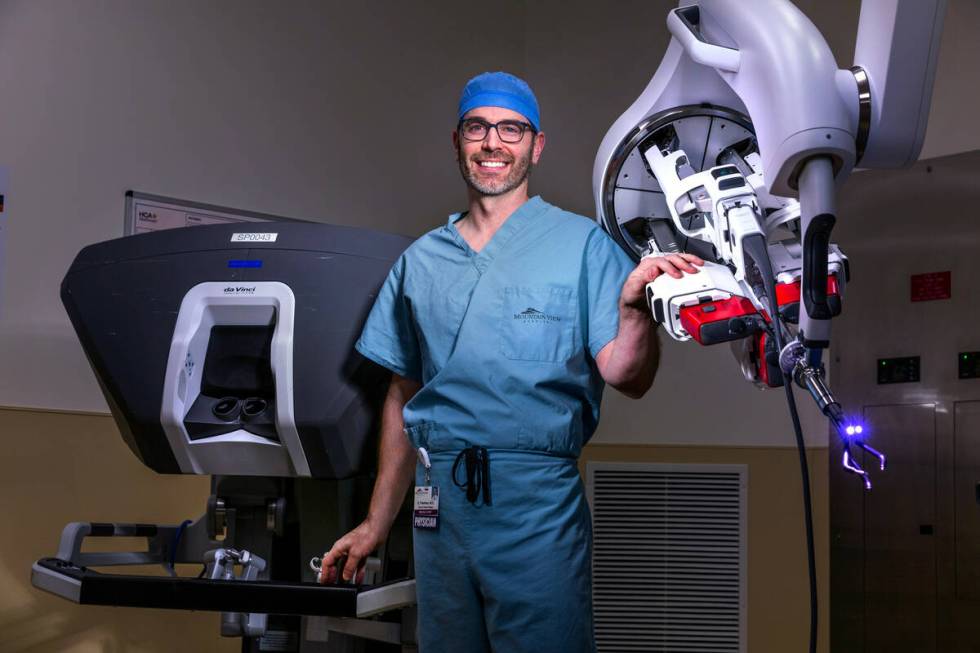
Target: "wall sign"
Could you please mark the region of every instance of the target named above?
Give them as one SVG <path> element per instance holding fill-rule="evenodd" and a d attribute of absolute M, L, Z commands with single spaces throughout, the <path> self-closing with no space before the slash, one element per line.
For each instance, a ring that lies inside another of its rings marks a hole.
<path fill-rule="evenodd" d="M 131 235 L 182 227 L 228 223 L 255 222 L 274 222 L 279 221 L 296 222 L 297 220 L 274 215 L 236 209 L 143 193 L 135 191 L 127 191 L 126 196 L 124 235 Z"/>
<path fill-rule="evenodd" d="M 911 286 L 911 301 L 915 302 L 920 301 L 927 301 L 947 299 L 951 298 L 951 271 L 937 272 L 911 275 L 910 288 Z"/>

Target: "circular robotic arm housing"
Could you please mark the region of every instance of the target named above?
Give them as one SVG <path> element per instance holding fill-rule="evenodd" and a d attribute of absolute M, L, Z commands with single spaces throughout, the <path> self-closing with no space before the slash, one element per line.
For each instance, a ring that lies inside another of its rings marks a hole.
<path fill-rule="evenodd" d="M 758 146 L 749 120 L 739 112 L 708 105 L 690 105 L 662 111 L 643 120 L 625 135 L 613 150 L 597 184 L 598 215 L 601 225 L 635 261 L 650 253 L 649 241 L 658 224 L 671 219 L 665 188 L 658 179 L 645 154 L 652 148 L 685 153 L 689 174 L 728 164 L 736 165 L 742 175 L 749 179 L 758 174 L 747 161 L 758 159 Z M 703 245 L 703 240 L 686 239 L 677 245 L 681 251 L 689 251 L 709 260 L 715 258 Z M 769 203 L 772 213 L 795 204 L 787 198 L 770 198 Z M 690 226 L 696 226 L 698 217 L 693 217 Z"/>

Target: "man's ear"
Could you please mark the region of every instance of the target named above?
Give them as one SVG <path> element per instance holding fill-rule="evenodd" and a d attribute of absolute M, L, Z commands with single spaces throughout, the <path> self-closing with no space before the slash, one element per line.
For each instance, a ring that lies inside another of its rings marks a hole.
<path fill-rule="evenodd" d="M 544 148 L 546 139 L 544 132 L 539 132 L 535 134 L 533 146 L 532 147 L 532 163 L 537 164 L 540 158 Z"/>
<path fill-rule="evenodd" d="M 454 155 L 458 163 L 460 157 L 459 144 L 459 137 L 458 130 L 454 129 L 452 133 L 452 142 Z"/>

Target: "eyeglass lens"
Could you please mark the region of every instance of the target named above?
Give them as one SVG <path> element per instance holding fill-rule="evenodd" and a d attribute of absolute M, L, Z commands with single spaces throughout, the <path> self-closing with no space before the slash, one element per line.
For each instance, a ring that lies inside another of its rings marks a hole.
<path fill-rule="evenodd" d="M 492 124 L 481 120 L 471 119 L 463 122 L 461 126 L 461 133 L 467 140 L 476 141 L 483 140 L 487 135 L 490 128 L 495 128 L 501 141 L 512 143 L 518 142 L 522 139 L 525 129 L 525 125 L 516 121 L 501 121 L 495 124 Z"/>

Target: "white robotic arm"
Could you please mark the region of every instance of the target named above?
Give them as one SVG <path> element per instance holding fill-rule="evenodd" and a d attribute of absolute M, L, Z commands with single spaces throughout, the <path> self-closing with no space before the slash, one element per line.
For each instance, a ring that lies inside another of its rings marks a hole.
<path fill-rule="evenodd" d="M 862 448 L 884 467 L 885 457 L 866 443 L 860 424 L 847 423 L 843 410 L 824 382 L 821 355 L 830 342 L 830 319 L 840 311 L 848 261 L 829 238 L 836 219 L 835 193 L 854 167 L 899 167 L 917 159 L 927 120 L 945 0 L 863 0 L 854 68 L 841 71 L 816 27 L 787 0 L 683 0 L 666 21 L 673 37 L 662 62 L 643 93 L 610 128 L 596 156 L 593 183 L 599 221 L 633 258 L 685 250 L 706 260 L 703 271 L 677 279 L 663 274 L 646 287 L 654 316 L 674 338 L 709 344 L 726 341 L 750 342 L 748 359 L 739 357 L 747 376 L 763 385 L 784 387 L 794 426 L 802 477 L 811 609 L 809 651 L 816 651 L 817 596 L 815 552 L 806 450 L 790 381 L 806 389 L 837 430 L 843 443 L 843 466 L 870 487 L 869 477 L 851 455 L 851 447 Z"/>
<path fill-rule="evenodd" d="M 661 64 L 643 93 L 612 126 L 601 144 L 594 167 L 594 190 L 600 222 L 634 258 L 671 251 L 690 251 L 708 260 L 704 276 L 657 279 L 647 290 L 655 316 L 673 337 L 707 344 L 753 336 L 756 368 L 754 378 L 770 385 L 781 385 L 784 374 L 806 388 L 846 441 L 862 445 L 822 380 L 821 353 L 830 343 L 830 321 L 838 312 L 847 275 L 847 259 L 829 240 L 836 218 L 836 192 L 855 166 L 898 167 L 916 160 L 925 127 L 946 0 L 864 0 L 854 68 L 839 69 L 827 44 L 813 24 L 787 0 L 683 0 L 666 21 L 673 37 Z M 845 465 L 866 477 L 845 452 Z"/>

